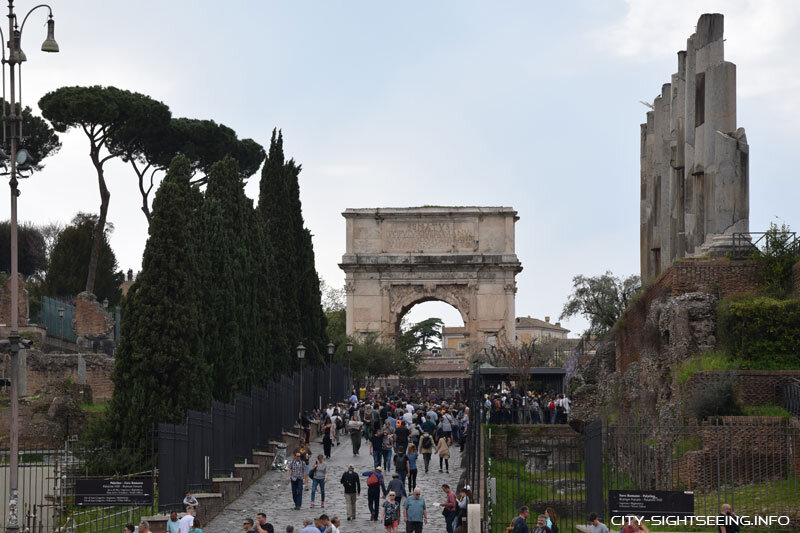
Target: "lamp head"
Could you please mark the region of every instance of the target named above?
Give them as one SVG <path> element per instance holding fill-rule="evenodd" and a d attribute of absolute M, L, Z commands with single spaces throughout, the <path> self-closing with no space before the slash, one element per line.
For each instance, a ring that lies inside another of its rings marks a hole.
<path fill-rule="evenodd" d="M 296 347 L 297 357 L 300 359 L 304 359 L 306 350 L 306 348 L 301 344 Z"/>
<path fill-rule="evenodd" d="M 30 169 L 33 164 L 33 159 L 28 151 L 23 148 L 19 148 L 16 153 L 16 165 L 19 170 L 26 170 Z"/>
<path fill-rule="evenodd" d="M 43 43 L 41 49 L 42 51 L 51 53 L 55 53 L 59 52 L 59 47 L 57 43 L 54 38 L 54 20 L 51 14 L 47 23 L 48 26 L 47 37 Z"/>
<path fill-rule="evenodd" d="M 335 347 L 334 343 L 330 342 L 327 346 L 328 350 L 328 354 L 332 356 L 335 351 Z"/>
<path fill-rule="evenodd" d="M 27 58 L 25 54 L 21 48 L 21 33 L 18 29 L 13 30 L 12 40 L 13 44 L 12 49 L 9 54 L 8 62 L 12 64 L 26 62 Z"/>
<path fill-rule="evenodd" d="M 353 344 L 352 342 L 348 342 L 346 346 L 347 352 L 350 353 L 353 351 Z"/>

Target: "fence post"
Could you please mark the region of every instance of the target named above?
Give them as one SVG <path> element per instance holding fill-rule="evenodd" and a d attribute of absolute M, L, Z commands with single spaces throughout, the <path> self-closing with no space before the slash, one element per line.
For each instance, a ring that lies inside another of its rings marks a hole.
<path fill-rule="evenodd" d="M 603 475 L 602 422 L 599 420 L 595 420 L 586 425 L 584 432 L 585 443 L 585 472 L 586 494 L 586 513 L 595 512 L 603 518 L 605 507 L 603 495 Z"/>

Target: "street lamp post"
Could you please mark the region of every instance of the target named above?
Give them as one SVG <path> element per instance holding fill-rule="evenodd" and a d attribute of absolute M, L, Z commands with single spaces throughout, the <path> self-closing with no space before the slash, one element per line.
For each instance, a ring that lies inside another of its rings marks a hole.
<path fill-rule="evenodd" d="M 300 413 L 302 416 L 303 410 L 304 412 L 303 405 L 303 363 L 305 356 L 306 349 L 302 343 L 296 347 L 297 356 L 300 362 Z"/>
<path fill-rule="evenodd" d="M 60 324 L 60 337 L 62 341 L 64 340 L 63 327 L 63 321 L 65 312 L 65 308 L 63 307 L 59 307 L 58 309 L 58 313 Z"/>
<path fill-rule="evenodd" d="M 350 379 L 352 384 L 351 367 L 351 356 L 353 349 L 353 343 L 349 341 L 346 345 L 346 348 L 348 356 L 348 379 Z"/>
<path fill-rule="evenodd" d="M 335 350 L 335 346 L 331 341 L 327 346 L 329 358 L 328 372 L 329 376 L 328 391 L 328 401 L 330 401 L 333 395 L 331 390 L 332 386 L 332 358 Z"/>
<path fill-rule="evenodd" d="M 22 105 L 17 110 L 17 88 L 21 99 L 21 66 L 27 59 L 21 48 L 21 38 L 25 23 L 32 12 L 41 7 L 47 8 L 49 12 L 47 37 L 40 49 L 46 52 L 58 52 L 59 48 L 54 38 L 54 21 L 51 7 L 45 4 L 37 5 L 26 14 L 20 27 L 14 9 L 14 0 L 8 0 L 8 42 L 0 27 L 0 37 L 5 44 L 2 47 L 3 121 L 3 145 L 8 139 L 11 152 L 7 155 L 0 150 L 0 161 L 8 168 L 11 202 L 10 225 L 11 299 L 9 344 L 11 353 L 10 428 L 9 485 L 9 509 L 6 531 L 12 533 L 19 530 L 17 507 L 18 503 L 18 462 L 19 440 L 18 396 L 19 354 L 20 346 L 18 296 L 19 287 L 18 276 L 18 233 L 17 222 L 18 172 L 31 169 L 30 156 L 26 149 L 18 147 L 22 132 Z M 5 92 L 6 88 L 5 79 L 6 65 L 9 65 L 9 112 L 6 112 Z M 17 77 L 18 73 L 20 81 L 17 87 Z"/>

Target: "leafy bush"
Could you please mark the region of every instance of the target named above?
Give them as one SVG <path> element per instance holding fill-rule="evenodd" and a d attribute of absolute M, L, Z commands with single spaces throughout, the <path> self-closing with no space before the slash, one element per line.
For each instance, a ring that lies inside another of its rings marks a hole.
<path fill-rule="evenodd" d="M 706 370 L 733 370 L 738 366 L 736 362 L 732 361 L 730 356 L 726 353 L 722 351 L 709 351 L 707 352 L 701 352 L 681 362 L 677 367 L 675 371 L 675 376 L 677 380 L 681 385 L 685 384 L 692 375 L 698 372 Z"/>
<path fill-rule="evenodd" d="M 719 331 L 720 338 L 727 352 L 740 361 L 743 369 L 775 369 L 800 367 L 800 300 L 780 300 L 776 298 L 747 296 L 721 301 L 718 309 Z"/>
<path fill-rule="evenodd" d="M 743 414 L 743 407 L 737 390 L 733 382 L 732 375 L 726 379 L 722 379 L 697 388 L 689 399 L 688 406 L 689 412 L 699 420 L 704 420 L 710 417 L 727 416 L 737 416 Z"/>
<path fill-rule="evenodd" d="M 800 258 L 800 251 L 798 247 L 798 242 L 788 226 L 784 224 L 779 226 L 771 222 L 770 227 L 764 237 L 764 247 L 752 255 L 759 266 L 763 281 L 765 294 L 781 298 L 789 296 L 792 291 L 792 267 Z"/>

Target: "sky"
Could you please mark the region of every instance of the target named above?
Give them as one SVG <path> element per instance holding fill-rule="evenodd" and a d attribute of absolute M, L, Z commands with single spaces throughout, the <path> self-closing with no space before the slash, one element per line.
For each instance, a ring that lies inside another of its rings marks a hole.
<path fill-rule="evenodd" d="M 63 85 L 110 85 L 147 94 L 169 105 L 174 116 L 216 120 L 267 146 L 273 127 L 283 130 L 285 153 L 302 164 L 301 195 L 305 220 L 314 236 L 317 272 L 332 286 L 342 286 L 344 277 L 338 267 L 345 245 L 344 209 L 351 207 L 398 207 L 422 205 L 510 206 L 517 210 L 516 249 L 524 269 L 517 277 L 516 316 L 559 317 L 575 275 L 598 275 L 608 270 L 622 277 L 639 272 L 639 128 L 647 110 L 639 101 L 652 101 L 677 67 L 677 59 L 702 12 L 725 13 L 726 59 L 738 65 L 738 125 L 746 129 L 750 150 L 750 231 L 763 231 L 775 220 L 799 230 L 800 104 L 800 2 L 771 0 L 641 0 L 548 2 L 518 1 L 235 1 L 178 0 L 164 1 L 52 0 L 60 54 L 45 54 L 37 50 L 45 35 L 45 11 L 34 12 L 24 29 L 23 103 L 35 107 L 40 96 Z M 36 223 L 67 222 L 79 211 L 99 212 L 99 192 L 83 132 L 62 133 L 63 149 L 45 161 L 46 168 L 21 184 L 19 219 Z M 139 269 L 148 233 L 133 172 L 127 165 L 109 161 L 106 176 L 111 195 L 109 219 L 115 226 L 110 240 L 122 269 Z M 449 325 L 461 325 L 460 315 L 446 304 L 429 303 L 411 309 L 411 321 L 439 315 Z M 586 319 L 578 317 L 563 322 L 576 336 L 587 327 Z M 249 196 L 258 196 L 258 174 L 246 186 Z M 0 204 L 0 217 L 8 218 L 8 201 Z M 20 13 L 35 4 L 18 2 Z"/>

